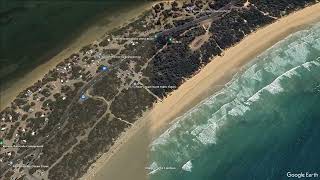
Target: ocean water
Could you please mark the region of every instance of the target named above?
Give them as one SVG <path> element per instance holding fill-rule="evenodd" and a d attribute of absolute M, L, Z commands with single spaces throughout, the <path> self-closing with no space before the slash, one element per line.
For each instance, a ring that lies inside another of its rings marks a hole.
<path fill-rule="evenodd" d="M 273 180 L 287 179 L 287 173 L 318 173 L 320 178 L 320 46 L 320 24 L 316 24 L 301 31 L 294 33 L 267 50 L 245 67 L 243 71 L 235 75 L 233 79 L 220 91 L 203 101 L 184 115 L 176 119 L 169 129 L 153 141 L 150 147 L 150 180 L 246 180 L 253 179 L 260 180 L 268 179 Z"/>

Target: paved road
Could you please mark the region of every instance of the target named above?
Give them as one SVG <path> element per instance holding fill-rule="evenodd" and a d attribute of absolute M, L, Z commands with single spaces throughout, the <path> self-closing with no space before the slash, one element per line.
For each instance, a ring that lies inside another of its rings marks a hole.
<path fill-rule="evenodd" d="M 41 145 L 45 144 L 45 142 L 51 141 L 59 132 L 60 134 L 60 130 L 64 129 L 67 124 L 67 117 L 71 108 L 75 103 L 79 101 L 81 95 L 94 85 L 95 83 L 101 79 L 111 71 L 119 67 L 119 66 L 121 62 L 118 62 L 118 63 L 114 65 L 107 71 L 103 71 L 99 73 L 89 81 L 86 85 L 81 88 L 80 89 L 76 95 L 72 100 L 61 117 L 59 121 L 64 123 L 62 124 L 58 123 L 53 129 L 52 131 L 48 133 L 51 136 L 48 138 L 41 138 L 36 145 L 40 146 Z M 213 13 L 209 15 L 205 16 L 203 16 L 185 24 L 168 30 L 163 31 L 157 35 L 161 35 L 159 36 L 165 35 L 185 29 L 197 25 L 202 22 L 209 19 L 214 20 L 216 20 L 222 17 L 222 15 L 229 13 L 232 10 L 230 9 L 237 8 L 233 6 L 234 2 L 233 2 L 216 11 L 213 11 Z M 29 148 L 11 161 L 13 165 L 23 158 L 32 153 L 35 153 L 40 150 L 37 148 Z M 6 163 L 3 168 L 1 165 L 1 174 L 5 174 L 6 171 L 12 167 Z"/>
<path fill-rule="evenodd" d="M 239 8 L 239 7 L 234 7 L 235 1 L 232 2 L 223 7 L 218 10 L 216 10 L 212 11 L 212 14 L 200 17 L 192 21 L 188 22 L 183 25 L 166 30 L 163 31 L 157 34 L 158 36 L 159 37 L 168 36 L 173 33 L 182 30 L 187 29 L 191 27 L 195 26 L 206 20 L 208 20 L 210 19 L 214 21 L 219 19 L 224 15 L 230 12 L 232 9 Z"/>

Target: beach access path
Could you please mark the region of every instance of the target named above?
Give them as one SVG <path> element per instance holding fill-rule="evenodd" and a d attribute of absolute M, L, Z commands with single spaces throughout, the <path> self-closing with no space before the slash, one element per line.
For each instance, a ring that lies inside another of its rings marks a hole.
<path fill-rule="evenodd" d="M 134 126 L 121 136 L 112 148 L 93 164 L 86 175 L 81 179 L 92 179 L 96 180 L 109 179 L 147 179 L 147 172 L 145 168 L 149 165 L 148 158 L 149 145 L 153 139 L 157 137 L 167 128 L 171 125 L 175 118 L 180 116 L 200 102 L 220 89 L 232 78 L 235 73 L 241 71 L 241 68 L 257 56 L 276 43 L 291 34 L 305 28 L 309 25 L 320 21 L 320 5 L 319 3 L 291 14 L 278 20 L 272 24 L 266 26 L 249 35 L 238 44 L 225 51 L 223 57 L 217 57 L 207 65 L 197 74 L 183 84 L 169 96 L 162 101 L 157 103 L 152 110 L 148 112 L 139 120 L 135 122 Z"/>

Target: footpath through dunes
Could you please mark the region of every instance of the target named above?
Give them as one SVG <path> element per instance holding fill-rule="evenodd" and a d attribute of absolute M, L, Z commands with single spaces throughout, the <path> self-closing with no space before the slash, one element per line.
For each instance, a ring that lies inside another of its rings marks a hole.
<path fill-rule="evenodd" d="M 222 57 L 216 57 L 196 75 L 182 84 L 179 88 L 172 93 L 161 102 L 157 103 L 151 111 L 144 116 L 144 118 L 136 122 L 136 127 L 127 131 L 126 135 L 121 138 L 115 145 L 112 154 L 105 154 L 98 160 L 94 169 L 90 171 L 87 177 L 100 180 L 107 178 L 122 179 L 146 179 L 146 175 L 151 171 L 144 169 L 151 164 L 149 157 L 150 144 L 152 139 L 156 137 L 170 126 L 172 120 L 186 112 L 202 100 L 223 87 L 235 73 L 241 71 L 240 67 L 247 63 L 282 39 L 293 33 L 305 28 L 316 22 L 320 22 L 320 15 L 316 12 L 320 12 L 320 5 L 317 4 L 283 18 L 268 26 L 260 29 L 246 37 L 240 43 L 224 52 Z M 177 156 L 170 156 L 172 161 Z M 146 131 L 150 134 L 146 136 Z"/>
<path fill-rule="evenodd" d="M 241 71 L 241 67 L 269 48 L 282 39 L 293 33 L 305 28 L 316 22 L 320 22 L 320 5 L 317 4 L 296 12 L 280 19 L 268 26 L 261 28 L 247 36 L 238 44 L 223 52 L 223 57 L 216 57 L 197 74 L 185 82 L 176 90 L 175 90 L 161 102 L 156 103 L 152 110 L 141 119 L 135 123 L 135 128 L 129 129 L 125 135 L 114 145 L 112 153 L 105 154 L 95 163 L 95 167 L 87 174 L 86 178 L 101 180 L 106 178 L 123 179 L 147 179 L 146 175 L 151 171 L 144 169 L 151 164 L 149 157 L 150 144 L 152 140 L 164 131 L 171 125 L 172 120 L 186 112 L 202 100 L 223 87 L 231 78 L 236 73 Z M 171 156 L 171 160 L 176 158 L 176 156 Z M 276 9 L 271 10 L 276 14 Z M 228 27 L 232 27 L 231 22 Z M 146 132 L 150 133 L 146 137 Z"/>
<path fill-rule="evenodd" d="M 187 109 L 189 109 L 195 105 L 194 100 L 199 101 L 199 97 L 203 97 L 201 99 L 211 93 L 209 89 L 215 91 L 222 88 L 227 81 L 236 73 L 240 71 L 242 66 L 251 61 L 256 56 L 262 53 L 280 40 L 293 33 L 320 21 L 320 4 L 313 5 L 315 6 L 308 7 L 303 10 L 294 13 L 286 17 L 280 19 L 268 26 L 260 29 L 246 37 L 240 43 L 224 52 L 222 56 L 215 57 L 214 60 L 207 65 L 196 75 L 181 85 L 178 90 L 156 106 L 155 107 L 152 115 L 155 120 L 151 124 L 150 130 L 156 134 L 161 126 L 169 122 L 172 118 L 176 117 L 178 112 L 183 112 Z M 162 121 L 156 120 L 157 119 L 162 119 Z"/>
<path fill-rule="evenodd" d="M 258 179 L 281 179 L 286 176 L 287 169 L 298 172 L 309 171 L 317 171 L 319 160 L 313 158 L 320 150 L 320 146 L 314 145 L 320 135 L 317 130 L 320 124 L 316 121 L 320 116 L 318 109 L 320 101 L 320 21 L 318 23 L 292 34 L 261 54 L 249 63 L 219 92 L 207 98 L 182 116 L 176 119 L 167 130 L 152 142 L 149 163 L 155 170 L 159 167 L 177 167 L 173 170 L 159 170 L 150 174 L 151 180 L 182 179 L 197 179 L 201 177 L 223 179 L 250 179 L 254 177 Z M 292 161 L 299 162 L 298 164 L 292 163 Z M 308 152 L 307 156 L 304 152 Z"/>
<path fill-rule="evenodd" d="M 153 38 L 157 32 L 186 22 L 185 17 L 195 17 L 195 12 L 186 10 L 189 4 L 178 1 L 180 3 L 162 3 L 158 4 L 134 21 L 82 48 L 57 66 L 54 70 L 50 71 L 43 79 L 21 93 L 0 115 L 4 125 L 4 131 L 0 131 L 6 145 L 32 145 L 44 142 L 43 148 L 35 150 L 11 148 L 1 149 L 1 157 L 6 157 L 3 161 L 4 166 L 8 167 L 4 177 L 8 178 L 29 175 L 39 178 L 58 180 L 81 178 L 86 172 L 94 172 L 100 166 L 95 163 L 102 154 L 106 152 L 102 157 L 110 160 L 114 157 L 122 157 L 111 155 L 117 151 L 117 147 L 136 132 L 145 137 L 123 145 L 134 145 L 135 151 L 128 152 L 125 157 L 139 157 L 139 161 L 126 161 L 116 160 L 110 165 L 117 165 L 125 163 L 107 175 L 112 178 L 112 173 L 124 176 L 124 179 L 144 179 L 146 174 L 145 166 L 139 163 L 146 163 L 147 147 L 141 150 L 148 141 L 150 129 L 143 129 L 149 125 L 147 119 L 156 118 L 149 123 L 162 122 L 165 126 L 167 121 L 161 121 L 171 112 L 181 111 L 178 103 L 168 104 L 167 100 L 176 96 L 174 90 L 181 86 L 182 90 L 182 95 L 186 95 L 182 84 L 196 74 L 215 57 L 213 63 L 222 63 L 213 72 L 212 81 L 204 77 L 209 83 L 202 86 L 218 82 L 226 72 L 240 65 L 234 60 L 226 59 L 219 61 L 222 51 L 229 52 L 228 48 L 233 46 L 247 36 L 261 27 L 271 23 L 278 19 L 258 10 L 255 4 L 230 11 L 217 21 L 213 22 L 205 28 L 201 25 L 197 25 L 180 33 L 170 34 L 166 42 L 159 42 Z M 315 2 L 311 0 L 302 4 L 293 5 L 287 2 L 277 3 L 278 11 L 282 11 L 283 3 L 287 3 L 291 9 L 296 10 L 309 6 Z M 190 45 L 196 38 L 207 33 L 207 41 L 203 41 L 201 46 L 196 49 L 191 50 Z M 110 70 L 105 77 L 94 79 L 104 67 L 111 67 L 119 62 L 119 68 Z M 201 91 L 188 95 L 177 101 L 194 100 Z M 204 9 L 210 6 L 203 1 L 197 1 L 196 5 L 191 3 L 191 6 L 197 6 Z M 165 101 L 165 110 L 162 114 L 157 107 L 163 107 L 161 101 Z M 146 113 L 155 106 L 155 111 L 151 112 L 149 117 Z M 20 169 L 24 164 L 28 164 L 33 167 Z M 123 167 L 127 166 L 129 173 L 123 173 Z M 182 12 L 178 16 L 171 14 L 176 11 Z M 157 118 L 151 114 L 155 112 L 159 113 Z M 81 89 L 87 90 L 80 97 Z M 209 8 L 219 9 L 216 4 Z M 222 1 L 222 7 L 229 2 Z M 127 177 L 135 174 L 140 177 Z M 145 152 L 135 156 L 136 152 Z M 161 21 L 166 17 L 169 21 Z M 190 89 L 196 89 L 193 84 Z M 115 176 L 113 179 L 123 179 Z M 120 148 L 121 152 L 127 149 Z"/>

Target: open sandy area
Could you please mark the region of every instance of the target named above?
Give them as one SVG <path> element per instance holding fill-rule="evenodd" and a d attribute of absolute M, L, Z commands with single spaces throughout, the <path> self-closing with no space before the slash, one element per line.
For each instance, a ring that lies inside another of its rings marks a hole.
<path fill-rule="evenodd" d="M 294 13 L 275 22 L 253 33 L 248 36 L 238 44 L 224 52 L 224 56 L 216 58 L 205 67 L 197 74 L 186 82 L 162 102 L 155 104 L 154 108 L 148 112 L 125 133 L 119 139 L 109 152 L 105 153 L 101 157 L 89 170 L 83 179 L 90 179 L 101 180 L 106 179 L 129 180 L 140 180 L 147 179 L 147 172 L 144 168 L 148 166 L 148 151 L 150 142 L 156 137 L 160 135 L 170 124 L 174 119 L 184 113 L 204 99 L 218 90 L 231 79 L 234 74 L 242 69 L 241 68 L 251 60 L 276 43 L 290 34 L 302 29 L 311 24 L 320 21 L 320 3 Z"/>
<path fill-rule="evenodd" d="M 112 16 L 111 17 L 109 13 L 106 17 L 99 20 L 95 24 L 91 26 L 86 30 L 77 38 L 72 41 L 65 49 L 45 63 L 39 66 L 32 71 L 11 84 L 10 87 L 0 92 L 0 110 L 2 110 L 10 104 L 20 92 L 29 87 L 36 82 L 41 79 L 42 79 L 45 74 L 49 72 L 50 69 L 54 69 L 57 65 L 72 54 L 78 52 L 82 47 L 91 43 L 98 39 L 103 37 L 103 35 L 112 30 L 122 26 L 130 22 L 136 18 L 151 7 L 152 3 L 144 3 L 144 4 L 125 12 L 121 12 L 121 16 Z"/>

